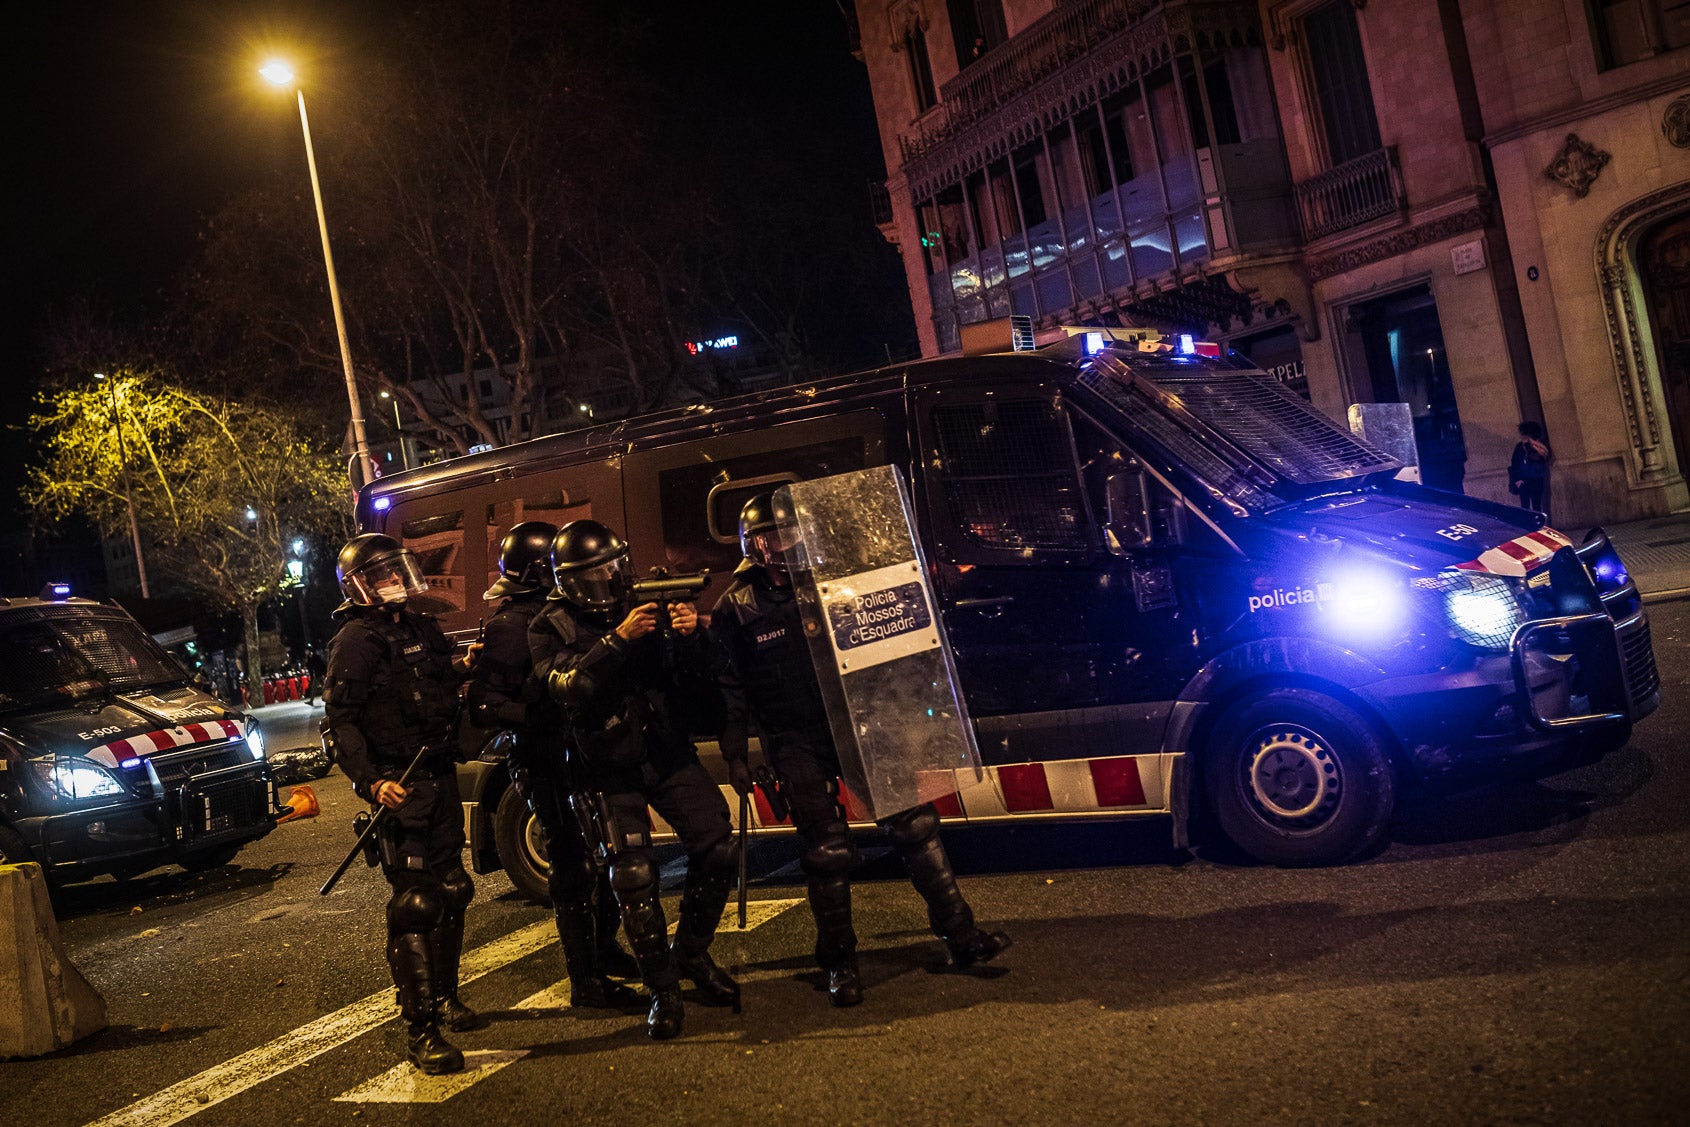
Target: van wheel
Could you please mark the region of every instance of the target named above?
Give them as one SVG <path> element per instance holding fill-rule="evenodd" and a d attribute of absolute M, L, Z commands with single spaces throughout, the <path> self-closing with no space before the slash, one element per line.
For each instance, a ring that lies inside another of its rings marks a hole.
<path fill-rule="evenodd" d="M 240 843 L 192 851 L 184 854 L 176 861 L 182 868 L 191 873 L 205 872 L 231 864 L 235 859 L 241 847 Z"/>
<path fill-rule="evenodd" d="M 550 869 L 545 836 L 541 822 L 532 813 L 515 786 L 507 786 L 501 796 L 493 817 L 494 842 L 501 866 L 519 893 L 527 899 L 541 906 L 551 906 L 548 882 Z"/>
<path fill-rule="evenodd" d="M 1228 708 L 1215 727 L 1205 752 L 1205 782 L 1221 828 L 1241 849 L 1265 863 L 1287 866 L 1313 866 L 1341 863 L 1375 843 L 1385 830 L 1394 806 L 1394 776 L 1387 752 L 1369 722 L 1353 708 L 1318 692 L 1285 687 L 1249 697 Z"/>

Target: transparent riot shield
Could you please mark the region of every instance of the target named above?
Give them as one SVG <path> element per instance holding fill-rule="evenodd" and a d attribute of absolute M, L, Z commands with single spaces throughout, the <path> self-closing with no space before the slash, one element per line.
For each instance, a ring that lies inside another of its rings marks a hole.
<path fill-rule="evenodd" d="M 981 764 L 924 562 L 915 539 L 906 489 L 895 467 L 883 466 L 785 486 L 774 493 L 774 508 L 846 784 L 880 820 L 958 790 L 958 771 L 971 772 L 970 783 L 981 778 Z"/>

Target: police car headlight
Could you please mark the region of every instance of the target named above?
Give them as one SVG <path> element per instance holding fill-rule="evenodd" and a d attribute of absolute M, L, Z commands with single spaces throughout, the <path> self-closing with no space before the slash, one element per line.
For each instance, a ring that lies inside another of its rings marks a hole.
<path fill-rule="evenodd" d="M 41 780 L 56 797 L 72 800 L 123 794 L 125 789 L 102 765 L 80 758 L 59 758 L 33 764 Z"/>
<path fill-rule="evenodd" d="M 245 739 L 248 748 L 255 760 L 261 760 L 265 758 L 265 749 L 262 733 L 255 723 L 247 728 Z"/>
<path fill-rule="evenodd" d="M 1451 632 L 1457 639 L 1479 648 L 1500 651 L 1508 648 L 1515 630 L 1526 621 L 1526 613 L 1514 585 L 1505 578 L 1493 575 L 1455 572 L 1416 581 L 1416 585 L 1440 592 L 1443 599 L 1445 616 Z"/>

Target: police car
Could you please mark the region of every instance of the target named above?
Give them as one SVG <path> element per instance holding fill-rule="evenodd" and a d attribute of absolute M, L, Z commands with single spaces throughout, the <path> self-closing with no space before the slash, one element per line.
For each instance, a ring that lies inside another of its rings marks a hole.
<path fill-rule="evenodd" d="M 271 832 L 281 814 L 257 726 L 192 684 L 187 674 L 121 607 L 71 597 L 60 584 L 36 598 L 0 598 L 0 863 L 40 862 L 54 882 L 65 883 L 108 873 L 126 877 L 171 862 L 196 871 L 229 863 L 242 846 Z"/>
<path fill-rule="evenodd" d="M 626 533 L 637 569 L 712 570 L 707 611 L 739 559 L 735 518 L 746 497 L 782 484 L 890 463 L 911 486 L 915 524 L 986 773 L 961 772 L 940 813 L 968 823 L 1172 816 L 1178 843 L 1193 825 L 1214 826 L 1259 860 L 1288 865 L 1339 863 L 1380 840 L 1401 792 L 1511 774 L 1543 775 L 1623 746 L 1634 724 L 1658 707 L 1659 685 L 1646 612 L 1620 558 L 1600 531 L 1575 546 L 1538 514 L 1399 480 L 1400 463 L 1355 437 L 1243 358 L 1194 342 L 1140 332 L 1080 334 L 1047 349 L 926 361 L 600 425 L 382 478 L 360 494 L 359 527 L 392 534 L 417 550 L 459 636 L 472 636 L 503 531 L 518 520 L 598 519 Z M 467 781 L 472 841 L 488 842 L 488 811 L 515 803 L 493 762 Z M 761 793 L 753 811 L 758 830 L 781 828 Z M 477 868 L 498 862 L 478 844 Z M 867 817 L 847 794 L 853 821 Z"/>

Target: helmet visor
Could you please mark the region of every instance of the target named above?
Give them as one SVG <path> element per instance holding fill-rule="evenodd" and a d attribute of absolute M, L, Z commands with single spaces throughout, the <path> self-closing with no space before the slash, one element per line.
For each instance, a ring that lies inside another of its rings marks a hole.
<path fill-rule="evenodd" d="M 796 537 L 785 536 L 779 528 L 769 528 L 748 532 L 743 539 L 742 550 L 745 557 L 755 563 L 781 572 L 788 571 L 787 553 L 798 543 Z"/>
<path fill-rule="evenodd" d="M 342 582 L 343 592 L 354 603 L 371 606 L 404 604 L 410 598 L 427 594 L 428 588 L 416 556 L 408 550 L 377 557 L 345 576 Z"/>
<path fill-rule="evenodd" d="M 570 571 L 561 571 L 556 574 L 558 592 L 570 602 L 580 607 L 591 609 L 611 609 L 621 604 L 626 597 L 628 586 L 625 576 L 626 556 L 618 556 L 607 562 L 592 567 Z"/>

